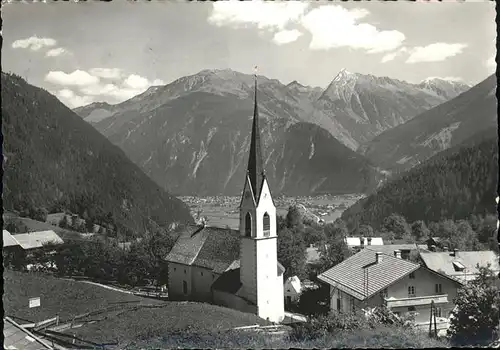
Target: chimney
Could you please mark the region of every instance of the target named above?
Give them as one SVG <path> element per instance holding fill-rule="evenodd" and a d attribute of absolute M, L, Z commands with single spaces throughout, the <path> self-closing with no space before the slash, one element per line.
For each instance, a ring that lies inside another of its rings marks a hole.
<path fill-rule="evenodd" d="M 430 251 L 433 252 L 437 251 L 436 250 L 436 246 L 435 245 L 431 245 L 430 247 Z"/>
<path fill-rule="evenodd" d="M 380 263 L 383 259 L 382 258 L 382 252 L 376 252 L 376 263 Z"/>
<path fill-rule="evenodd" d="M 394 257 L 401 259 L 401 251 L 399 250 L 395 250 L 394 253 Z"/>
<path fill-rule="evenodd" d="M 364 246 L 364 238 L 362 237 L 360 237 L 360 245 L 362 249 Z"/>
<path fill-rule="evenodd" d="M 445 246 L 444 248 L 443 246 L 443 251 L 446 252 L 450 251 L 449 250 L 447 246 Z"/>
<path fill-rule="evenodd" d="M 456 257 L 458 254 L 458 249 L 453 249 L 453 250 L 450 254 L 451 256 Z"/>
<path fill-rule="evenodd" d="M 371 245 L 372 238 L 370 237 L 367 238 L 368 245 Z"/>

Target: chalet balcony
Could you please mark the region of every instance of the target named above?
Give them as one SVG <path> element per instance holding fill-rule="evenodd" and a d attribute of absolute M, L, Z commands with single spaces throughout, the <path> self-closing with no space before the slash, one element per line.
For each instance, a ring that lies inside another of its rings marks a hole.
<path fill-rule="evenodd" d="M 442 295 L 424 296 L 420 297 L 400 298 L 399 299 L 393 298 L 384 298 L 387 308 L 404 307 L 430 305 L 433 300 L 436 305 L 440 304 L 444 304 L 448 303 L 448 294 L 444 294 Z"/>

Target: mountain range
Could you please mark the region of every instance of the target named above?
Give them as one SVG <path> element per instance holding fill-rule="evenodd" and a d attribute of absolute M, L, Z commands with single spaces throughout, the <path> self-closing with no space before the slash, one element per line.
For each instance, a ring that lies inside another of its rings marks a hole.
<path fill-rule="evenodd" d="M 467 85 L 434 79 L 416 85 L 392 79 L 352 73 L 342 70 L 326 89 L 305 86 L 295 81 L 285 85 L 274 79 L 258 76 L 258 95 L 268 176 L 275 191 L 292 195 L 329 192 L 338 193 L 364 192 L 377 186 L 384 177 L 378 169 L 362 156 L 353 152 L 358 146 L 387 129 L 406 121 L 423 111 L 447 100 L 459 91 L 468 90 Z M 230 70 L 205 70 L 194 75 L 181 78 L 168 85 L 152 87 L 142 94 L 117 105 L 98 103 L 74 109 L 77 113 L 118 146 L 155 181 L 168 190 L 185 195 L 239 194 L 243 183 L 248 147 L 253 94 L 254 77 Z"/>
<path fill-rule="evenodd" d="M 2 72 L 1 79 L 3 150 L 4 158 L 3 203 L 5 209 L 23 210 L 42 207 L 51 211 L 57 207 L 61 210 L 69 209 L 63 205 L 78 207 L 82 200 L 87 201 L 84 215 L 99 217 L 112 217 L 114 222 L 120 224 L 123 230 L 143 232 L 144 222 L 153 220 L 157 225 L 168 225 L 174 222 L 193 222 L 189 209 L 183 202 L 164 191 L 127 158 L 125 154 L 96 130 L 63 104 L 54 96 L 42 89 L 31 85 L 18 76 Z"/>
<path fill-rule="evenodd" d="M 497 130 L 498 126 L 497 120 L 496 75 L 492 75 L 469 90 L 446 102 L 425 112 L 405 123 L 383 132 L 358 150 L 381 168 L 397 171 L 404 171 L 422 162 L 443 150 L 456 146 L 473 136 L 485 130 Z"/>
<path fill-rule="evenodd" d="M 341 142 L 353 150 L 382 132 L 402 123 L 427 110 L 444 102 L 460 93 L 469 89 L 468 85 L 436 78 L 413 84 L 389 78 L 349 72 L 343 68 L 326 89 L 315 87 L 305 86 L 295 81 L 285 85 L 277 80 L 259 76 L 259 92 L 268 97 L 268 101 L 260 101 L 268 108 L 264 113 L 273 118 L 288 118 L 292 124 L 301 121 L 316 124 L 326 129 Z M 253 76 L 227 69 L 223 70 L 205 70 L 193 75 L 183 77 L 165 86 L 153 86 L 145 92 L 117 105 L 111 105 L 101 102 L 77 108 L 74 111 L 89 122 L 98 124 L 103 120 L 112 116 L 120 116 L 118 124 L 113 124 L 113 129 L 117 129 L 139 113 L 147 113 L 174 99 L 197 92 L 204 92 L 216 95 L 230 97 L 237 101 L 252 98 Z M 97 126 L 98 130 L 103 131 L 102 126 Z M 196 107 L 203 108 L 203 104 Z M 267 102 L 272 102 L 268 107 Z"/>

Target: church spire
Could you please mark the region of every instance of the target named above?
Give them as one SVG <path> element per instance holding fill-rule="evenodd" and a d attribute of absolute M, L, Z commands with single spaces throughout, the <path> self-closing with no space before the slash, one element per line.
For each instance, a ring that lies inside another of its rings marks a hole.
<path fill-rule="evenodd" d="M 254 110 L 252 130 L 248 166 L 247 171 L 249 176 L 253 192 L 255 197 L 255 201 L 258 202 L 262 183 L 264 175 L 264 169 L 263 165 L 261 145 L 259 125 L 258 123 L 259 119 L 257 97 L 257 67 L 255 67 L 255 85 L 254 106 Z"/>

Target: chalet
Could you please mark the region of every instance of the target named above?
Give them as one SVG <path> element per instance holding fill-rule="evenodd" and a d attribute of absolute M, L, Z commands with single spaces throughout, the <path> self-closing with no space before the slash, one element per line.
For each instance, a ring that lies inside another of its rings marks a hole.
<path fill-rule="evenodd" d="M 300 279 L 296 276 L 292 276 L 287 279 L 284 284 L 284 288 L 285 304 L 289 305 L 294 302 L 297 302 L 299 298 L 302 291 L 302 285 Z"/>
<path fill-rule="evenodd" d="M 424 266 L 431 270 L 438 272 L 462 283 L 465 283 L 475 279 L 479 273 L 478 266 L 485 267 L 489 264 L 491 269 L 498 274 L 500 272 L 500 268 L 498 262 L 498 257 L 494 251 L 464 251 L 452 250 L 454 251 L 435 252 L 423 251 L 419 254 L 423 262 Z"/>
<path fill-rule="evenodd" d="M 284 317 L 283 267 L 277 260 L 276 209 L 265 174 L 261 147 L 257 98 L 257 82 L 255 82 L 255 90 L 254 111 L 248 165 L 243 192 L 239 208 L 240 217 L 239 230 L 235 230 L 204 226 L 198 227 L 188 227 L 180 234 L 173 248 L 166 258 L 168 265 L 169 294 L 174 298 L 192 300 L 204 300 L 246 312 L 254 313 L 273 322 L 282 322 Z"/>
<path fill-rule="evenodd" d="M 400 257 L 405 260 L 409 260 L 412 252 L 419 253 L 419 247 L 415 244 L 390 244 L 386 245 L 375 245 L 364 247 L 368 249 L 390 255 L 396 254 L 400 254 Z"/>
<path fill-rule="evenodd" d="M 342 312 L 350 312 L 366 308 L 381 306 L 386 306 L 396 314 L 414 313 L 416 324 L 424 325 L 429 323 L 431 308 L 431 301 L 435 304 L 437 317 L 446 318 L 453 309 L 453 301 L 460 283 L 439 273 L 409 261 L 401 259 L 398 253 L 390 255 L 368 249 L 364 249 L 339 264 L 319 275 L 318 279 L 330 286 L 330 306 L 331 310 Z"/>
<path fill-rule="evenodd" d="M 383 239 L 380 237 L 346 237 L 345 240 L 346 243 L 349 248 L 355 251 L 360 251 L 358 250 L 362 249 L 367 246 L 375 245 L 379 246 L 384 245 Z"/>
<path fill-rule="evenodd" d="M 17 234 L 12 237 L 15 239 L 24 250 L 30 250 L 42 248 L 44 245 L 49 244 L 59 245 L 64 243 L 62 239 L 52 230 L 48 230 L 44 231 L 40 231 Z"/>

